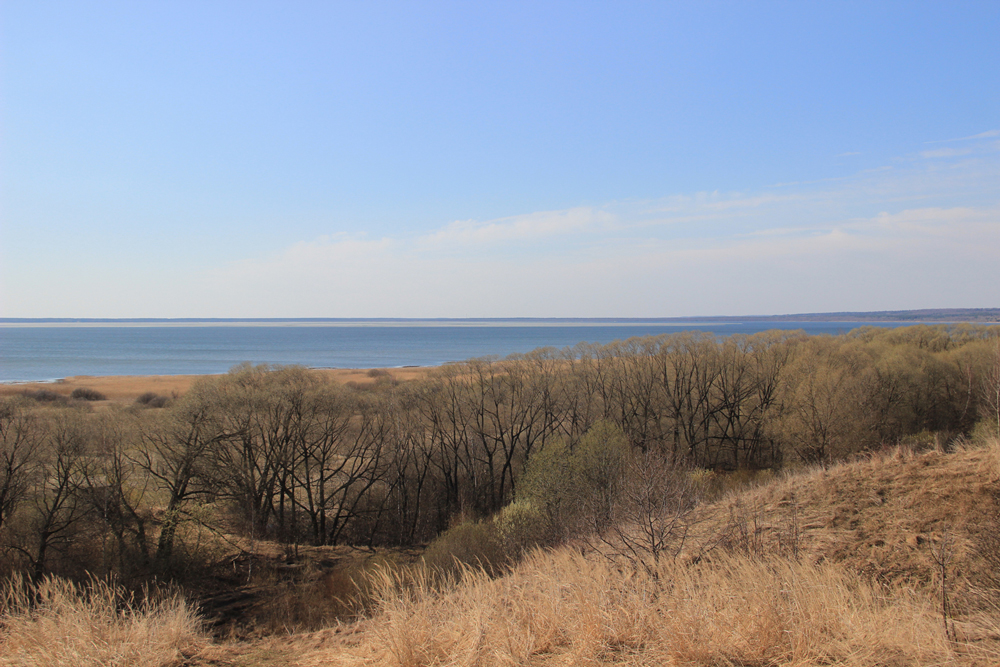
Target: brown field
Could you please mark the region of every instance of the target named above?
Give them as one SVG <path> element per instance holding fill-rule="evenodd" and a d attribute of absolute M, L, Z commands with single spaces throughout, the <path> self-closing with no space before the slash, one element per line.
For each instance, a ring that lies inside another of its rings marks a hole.
<path fill-rule="evenodd" d="M 0 385 L 0 396 L 11 396 L 44 389 L 68 397 L 75 389 L 84 388 L 95 390 L 105 395 L 109 401 L 130 402 L 143 393 L 149 392 L 170 397 L 182 395 L 200 378 L 212 376 L 192 375 L 155 375 L 151 376 L 71 376 L 55 382 L 21 383 Z M 362 384 L 375 382 L 374 374 L 384 370 L 398 381 L 408 381 L 423 377 L 430 371 L 430 367 L 407 367 L 392 369 L 319 369 L 312 372 L 342 384 L 350 382 Z"/>

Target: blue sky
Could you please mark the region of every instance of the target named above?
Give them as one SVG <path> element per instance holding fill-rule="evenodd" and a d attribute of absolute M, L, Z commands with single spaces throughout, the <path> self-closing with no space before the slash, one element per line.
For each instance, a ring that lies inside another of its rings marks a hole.
<path fill-rule="evenodd" d="M 1000 306 L 1000 3 L 372 2 L 59 2 L 7 0 L 0 13 L 0 317 L 640 317 Z"/>

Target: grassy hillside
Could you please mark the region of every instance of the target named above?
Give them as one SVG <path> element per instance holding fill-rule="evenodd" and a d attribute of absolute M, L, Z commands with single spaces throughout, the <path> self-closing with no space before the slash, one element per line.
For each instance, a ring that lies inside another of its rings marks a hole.
<path fill-rule="evenodd" d="M 651 665 L 996 665 L 1000 658 L 1000 443 L 958 449 L 898 447 L 856 461 L 783 475 L 701 506 L 693 515 L 681 554 L 650 567 L 578 544 L 533 553 L 504 576 L 492 578 L 474 568 L 445 581 L 416 566 L 374 567 L 356 575 L 369 586 L 368 614 L 361 620 L 309 633 L 277 634 L 253 641 L 196 639 L 174 621 L 161 624 L 178 645 L 156 664 L 129 657 L 119 664 L 255 665 Z M 86 664 L 79 628 L 108 626 L 108 603 L 93 613 L 105 619 L 86 624 L 86 604 L 71 610 L 64 590 L 55 611 L 74 622 L 53 622 L 51 614 L 8 597 L 0 655 L 2 664 L 55 664 L 61 650 L 75 651 L 67 664 Z M 139 656 L 130 642 L 161 643 L 153 621 L 143 633 L 102 630 L 89 642 L 107 655 Z M 144 610 L 154 622 L 177 607 Z M 137 626 L 136 616 L 119 615 L 118 625 Z M 317 602 L 323 593 L 303 591 Z"/>
<path fill-rule="evenodd" d="M 997 567 L 1000 538 L 1000 445 L 949 452 L 896 448 L 857 462 L 803 472 L 725 498 L 702 508 L 681 556 L 650 569 L 569 549 L 535 553 L 507 576 L 495 580 L 473 572 L 455 586 L 436 586 L 426 580 L 386 587 L 378 614 L 371 620 L 357 649 L 323 648 L 303 652 L 297 664 L 310 665 L 353 659 L 359 664 L 410 665 L 539 664 L 847 665 L 944 664 L 995 665 L 1000 661 L 1000 584 Z"/>

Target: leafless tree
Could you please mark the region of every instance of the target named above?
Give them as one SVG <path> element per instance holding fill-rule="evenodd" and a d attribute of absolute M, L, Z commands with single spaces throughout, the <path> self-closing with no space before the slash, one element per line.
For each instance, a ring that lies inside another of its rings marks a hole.
<path fill-rule="evenodd" d="M 17 399 L 1 399 L 0 404 L 0 531 L 21 502 L 25 500 L 33 470 L 38 464 L 37 456 L 42 437 L 42 431 L 37 419 L 22 401 Z"/>
<path fill-rule="evenodd" d="M 684 470 L 672 466 L 660 452 L 633 453 L 615 483 L 611 498 L 609 520 L 597 524 L 596 536 L 612 554 L 644 567 L 654 576 L 662 559 L 677 557 L 683 549 L 693 522 L 693 512 L 699 500 L 699 490 Z"/>
<path fill-rule="evenodd" d="M 65 553 L 72 544 L 77 525 L 89 508 L 79 492 L 84 483 L 86 476 L 84 468 L 88 462 L 88 432 L 78 413 L 62 412 L 52 418 L 40 450 L 39 463 L 32 476 L 31 503 L 33 507 L 29 524 L 32 537 L 26 546 L 19 549 L 29 558 L 32 577 L 37 580 L 45 573 L 53 552 Z"/>

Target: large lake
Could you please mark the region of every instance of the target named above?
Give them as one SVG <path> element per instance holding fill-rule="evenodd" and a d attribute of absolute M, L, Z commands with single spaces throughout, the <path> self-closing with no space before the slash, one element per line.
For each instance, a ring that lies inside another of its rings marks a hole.
<path fill-rule="evenodd" d="M 240 362 L 302 365 L 320 368 L 364 368 L 438 365 L 477 357 L 528 352 L 541 347 L 565 348 L 584 342 L 603 344 L 626 338 L 698 330 L 721 335 L 757 332 L 772 329 L 801 329 L 811 334 L 836 334 L 873 323 L 843 322 L 801 322 L 689 323 L 581 321 L 467 321 L 433 322 L 406 321 L 402 322 L 266 323 L 151 324 L 147 323 L 87 324 L 0 324 L 0 382 L 52 380 L 77 375 L 221 374 Z M 879 323 L 874 326 L 904 326 L 897 323 Z"/>

